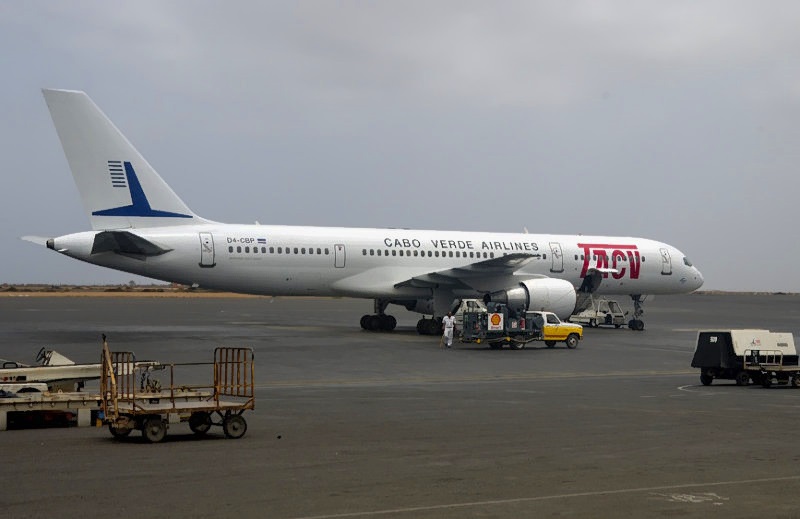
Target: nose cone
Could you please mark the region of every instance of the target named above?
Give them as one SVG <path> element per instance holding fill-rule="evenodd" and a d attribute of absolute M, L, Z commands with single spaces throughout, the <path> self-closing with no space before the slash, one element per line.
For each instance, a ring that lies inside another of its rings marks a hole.
<path fill-rule="evenodd" d="M 689 283 L 691 287 L 695 290 L 699 289 L 704 283 L 704 279 L 700 271 L 696 267 L 692 267 L 692 271 L 689 277 Z"/>

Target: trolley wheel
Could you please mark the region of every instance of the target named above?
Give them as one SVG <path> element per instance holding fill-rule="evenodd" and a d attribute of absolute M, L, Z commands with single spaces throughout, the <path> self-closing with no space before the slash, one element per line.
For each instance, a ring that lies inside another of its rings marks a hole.
<path fill-rule="evenodd" d="M 772 383 L 772 378 L 768 375 L 763 375 L 762 378 L 761 383 L 762 387 L 767 388 L 771 387 Z"/>
<path fill-rule="evenodd" d="M 227 415 L 223 421 L 223 430 L 226 437 L 233 439 L 241 438 L 245 433 L 247 429 L 247 423 L 241 415 Z"/>
<path fill-rule="evenodd" d="M 132 429 L 128 428 L 118 428 L 113 426 L 113 424 L 109 423 L 108 426 L 110 432 L 113 437 L 118 439 L 127 437 L 131 433 Z"/>
<path fill-rule="evenodd" d="M 211 417 L 208 412 L 201 411 L 192 413 L 189 419 L 189 426 L 193 433 L 199 435 L 203 435 L 207 433 L 211 427 L 212 423 Z"/>
<path fill-rule="evenodd" d="M 598 326 L 596 319 L 593 318 L 589 320 L 589 326 L 593 328 L 599 327 Z"/>
<path fill-rule="evenodd" d="M 578 336 L 575 334 L 570 334 L 565 341 L 567 348 L 572 349 L 576 348 L 578 344 L 579 340 Z"/>
<path fill-rule="evenodd" d="M 750 378 L 747 372 L 743 371 L 742 371 L 738 373 L 737 374 L 735 378 L 736 384 L 740 386 L 745 386 L 749 384 Z"/>
<path fill-rule="evenodd" d="M 167 433 L 166 425 L 160 417 L 153 417 L 145 420 L 143 424 L 142 431 L 143 436 L 149 443 L 157 443 L 163 440 Z"/>
<path fill-rule="evenodd" d="M 705 386 L 711 385 L 713 381 L 713 375 L 704 371 L 701 371 L 700 377 L 701 383 Z"/>
<path fill-rule="evenodd" d="M 548 348 L 552 348 L 555 346 L 556 342 L 557 341 L 548 340 L 544 342 Z"/>

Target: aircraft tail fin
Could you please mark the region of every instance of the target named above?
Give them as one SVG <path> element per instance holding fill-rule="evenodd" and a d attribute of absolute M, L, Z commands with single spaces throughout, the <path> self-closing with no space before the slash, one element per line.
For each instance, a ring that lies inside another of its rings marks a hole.
<path fill-rule="evenodd" d="M 194 214 L 166 183 L 127 139 L 84 92 L 78 91 L 42 89 L 44 96 L 68 162 L 94 230 L 165 226 L 202 223 L 207 221 Z"/>

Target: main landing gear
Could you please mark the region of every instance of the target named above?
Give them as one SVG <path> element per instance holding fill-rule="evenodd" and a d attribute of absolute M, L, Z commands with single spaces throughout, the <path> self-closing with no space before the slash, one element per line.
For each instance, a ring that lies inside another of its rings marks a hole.
<path fill-rule="evenodd" d="M 431 319 L 423 318 L 419 320 L 416 326 L 417 332 L 421 335 L 440 335 L 442 332 L 442 322 L 441 318 L 436 318 L 432 317 Z"/>
<path fill-rule="evenodd" d="M 360 324 L 363 329 L 373 331 L 390 331 L 394 330 L 397 324 L 396 318 L 390 315 L 384 314 L 376 314 L 370 315 L 368 314 L 361 317 Z"/>
<path fill-rule="evenodd" d="M 362 316 L 360 323 L 362 329 L 372 331 L 391 331 L 395 329 L 397 324 L 396 318 L 390 315 L 384 314 L 385 310 L 389 303 L 389 300 L 377 299 L 375 301 L 375 314 Z"/>
<path fill-rule="evenodd" d="M 628 326 L 630 329 L 638 331 L 643 331 L 645 327 L 643 320 L 640 319 L 644 312 L 643 307 L 644 300 L 640 294 L 632 295 L 631 296 L 634 306 L 634 310 L 633 319 L 629 320 Z"/>

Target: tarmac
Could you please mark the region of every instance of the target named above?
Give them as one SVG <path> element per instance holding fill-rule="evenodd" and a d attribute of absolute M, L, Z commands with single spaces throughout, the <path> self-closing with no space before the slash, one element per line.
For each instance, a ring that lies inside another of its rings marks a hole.
<path fill-rule="evenodd" d="M 372 310 L 372 302 L 346 299 L 238 298 L 0 297 L 0 357 L 32 364 L 40 347 L 52 348 L 78 362 L 98 362 L 103 332 L 113 350 L 133 350 L 138 358 L 174 362 L 211 361 L 216 346 L 253 347 L 256 361 L 256 410 L 245 414 L 249 430 L 241 440 L 226 440 L 219 428 L 200 440 L 183 424 L 172 425 L 164 443 L 146 444 L 135 431 L 126 441 L 113 440 L 106 428 L 51 428 L 0 432 L 0 509 L 5 517 L 261 517 L 273 519 L 372 518 L 670 517 L 800 517 L 800 453 L 797 437 L 800 390 L 788 387 L 737 386 L 727 380 L 705 387 L 690 365 L 697 329 L 763 328 L 800 334 L 800 295 L 698 294 L 660 297 L 645 304 L 646 331 L 587 328 L 577 350 L 535 344 L 519 352 L 456 344 L 455 349 L 439 349 L 439 338 L 418 336 L 413 328 L 419 316 L 390 305 L 400 324 L 392 334 L 361 331 L 358 318 Z"/>

